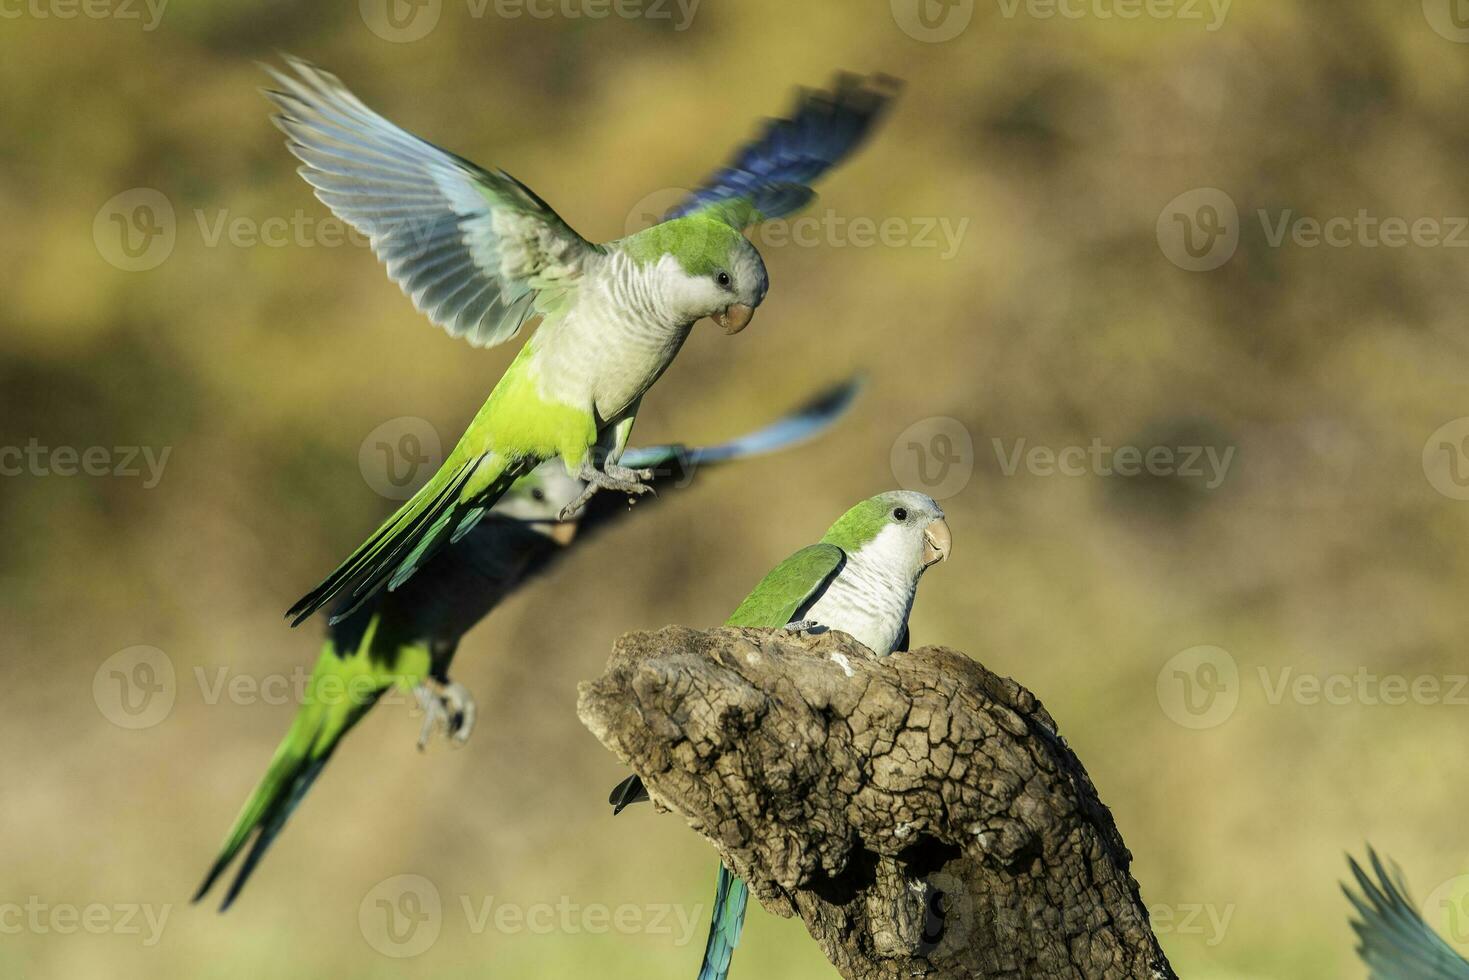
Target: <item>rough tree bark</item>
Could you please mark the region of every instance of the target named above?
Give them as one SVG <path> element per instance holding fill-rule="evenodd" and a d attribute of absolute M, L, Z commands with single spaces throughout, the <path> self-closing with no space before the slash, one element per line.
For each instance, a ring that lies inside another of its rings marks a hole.
<path fill-rule="evenodd" d="M 602 678 L 580 685 L 578 711 L 585 725 L 644 780 L 655 802 L 678 813 L 707 838 L 770 912 L 799 916 L 842 976 L 854 980 L 910 978 L 1175 977 L 1153 934 L 1129 865 L 1131 856 L 1090 779 L 1040 702 L 1028 691 L 951 649 L 927 648 L 879 659 L 845 634 L 794 635 L 780 631 L 671 628 L 621 637 Z"/>

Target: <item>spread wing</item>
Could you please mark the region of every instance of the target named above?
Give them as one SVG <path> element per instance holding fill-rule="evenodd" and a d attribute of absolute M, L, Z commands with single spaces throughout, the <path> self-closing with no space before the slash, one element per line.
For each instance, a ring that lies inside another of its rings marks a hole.
<path fill-rule="evenodd" d="M 839 547 L 825 542 L 801 549 L 776 566 L 745 599 L 725 623 L 731 626 L 762 627 L 781 627 L 797 619 L 799 612 L 817 598 L 845 563 L 845 554 Z"/>
<path fill-rule="evenodd" d="M 286 58 L 293 75 L 264 65 L 280 89 L 265 92 L 280 110 L 274 121 L 288 136 L 287 148 L 305 164 L 299 171 L 333 213 L 366 236 L 391 277 L 434 323 L 477 347 L 493 346 L 514 337 L 528 318 L 551 311 L 574 288 L 590 260 L 602 251 L 578 235 L 532 191 L 503 171 L 491 172 L 410 134 L 368 108 L 334 76 L 298 59 Z"/>
<path fill-rule="evenodd" d="M 900 81 L 882 74 L 866 77 L 842 73 L 831 91 L 800 90 L 788 118 L 768 120 L 758 138 L 742 147 L 729 162 L 665 216 L 670 219 L 704 211 L 738 228 L 790 214 L 806 206 L 815 197 L 814 182 L 860 148 L 901 87 Z"/>
<path fill-rule="evenodd" d="M 1358 938 L 1357 952 L 1368 968 L 1371 980 L 1464 980 L 1469 977 L 1469 964 L 1429 927 L 1409 898 L 1399 870 L 1389 872 L 1375 852 L 1369 848 L 1368 855 L 1375 881 L 1354 859 L 1348 859 L 1360 894 L 1343 885 L 1343 890 L 1360 918 L 1350 923 Z"/>

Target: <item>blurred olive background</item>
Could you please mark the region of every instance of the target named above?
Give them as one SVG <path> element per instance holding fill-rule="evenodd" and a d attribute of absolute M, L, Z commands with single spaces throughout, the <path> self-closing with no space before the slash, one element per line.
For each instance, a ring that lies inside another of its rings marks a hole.
<path fill-rule="evenodd" d="M 1063 17 L 1041 3 L 717 1 L 595 18 L 596 2 L 515 3 L 177 2 L 164 8 L 26 0 L 0 20 L 0 265 L 0 446 L 107 450 L 93 468 L 124 466 L 123 446 L 168 453 L 161 475 L 63 476 L 28 463 L 0 480 L 5 775 L 0 834 L 0 975 L 34 977 L 692 977 L 702 948 L 714 854 L 675 817 L 602 806 L 621 769 L 574 718 L 575 683 L 598 674 L 613 638 L 628 629 L 718 622 L 774 561 L 815 538 L 849 503 L 901 481 L 924 490 L 916 450 L 952 417 L 973 442 L 944 487 L 955 557 L 928 576 L 912 618 L 915 642 L 954 645 L 1037 691 L 1089 768 L 1135 855 L 1134 870 L 1175 968 L 1191 977 L 1359 976 L 1338 879 L 1366 839 L 1401 861 L 1420 899 L 1469 867 L 1463 795 L 1469 514 L 1455 481 L 1469 398 L 1464 320 L 1469 206 L 1469 49 L 1444 4 L 1257 1 L 1124 18 L 1125 0 L 1076 0 Z M 320 627 L 287 628 L 280 614 L 391 510 L 358 452 L 379 425 L 419 418 L 452 443 L 515 350 L 474 351 L 430 327 L 301 182 L 256 88 L 278 49 L 327 65 L 381 112 L 422 136 L 524 179 L 589 239 L 618 238 L 712 169 L 800 84 L 824 84 L 838 67 L 905 78 L 902 102 L 863 154 L 825 182 L 802 241 L 763 241 L 773 289 L 750 329 L 733 340 L 703 325 L 645 403 L 635 441 L 719 439 L 762 423 L 825 383 L 865 370 L 870 381 L 851 418 L 820 444 L 717 473 L 595 542 L 466 638 L 456 669 L 482 710 L 468 747 L 416 752 L 417 718 L 404 706 L 375 711 L 340 752 L 229 915 L 186 902 L 290 719 L 293 705 L 215 689 L 221 677 L 257 683 L 311 664 Z M 1233 454 L 1224 476 L 1061 474 L 1004 459 L 1024 446 L 1205 446 Z M 406 873 L 430 880 L 443 900 L 437 941 L 412 958 L 383 955 L 360 924 L 381 881 Z M 676 902 L 695 923 L 597 933 L 571 912 L 548 929 L 474 928 L 461 903 L 644 910 Z M 114 723 L 107 658 L 140 645 L 163 651 L 175 671 L 172 706 L 136 729 Z M 799 924 L 753 910 L 734 976 L 799 979 L 832 973 Z M 1434 221 L 1448 242 L 1391 246 L 1358 229 L 1312 248 L 1308 231 L 1272 244 L 1278 221 L 1358 216 Z M 1238 674 L 1188 673 L 1223 699 L 1181 714 L 1177 654 L 1219 646 Z M 1386 705 L 1360 675 L 1439 681 L 1439 694 Z M 1338 704 L 1276 688 L 1301 676 L 1353 678 Z M 24 907 L 104 907 L 96 933 Z M 154 943 L 143 916 L 120 922 L 126 905 L 168 915 Z M 857 219 L 889 228 L 876 245 L 850 226 Z M 1226 249 L 1194 262 L 1185 245 Z"/>

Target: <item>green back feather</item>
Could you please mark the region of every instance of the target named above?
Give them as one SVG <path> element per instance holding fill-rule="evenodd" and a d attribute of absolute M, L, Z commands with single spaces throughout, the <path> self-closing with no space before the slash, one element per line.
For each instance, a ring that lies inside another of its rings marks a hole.
<path fill-rule="evenodd" d="M 745 599 L 728 619 L 725 625 L 751 627 L 781 627 L 792 621 L 798 611 L 817 595 L 844 564 L 845 555 L 842 549 L 831 543 L 819 543 L 804 548 L 787 558 L 773 569 Z"/>
<path fill-rule="evenodd" d="M 865 500 L 851 508 L 829 529 L 821 541 L 835 545 L 847 552 L 855 552 L 874 539 L 889 522 L 889 502 L 884 494 Z"/>

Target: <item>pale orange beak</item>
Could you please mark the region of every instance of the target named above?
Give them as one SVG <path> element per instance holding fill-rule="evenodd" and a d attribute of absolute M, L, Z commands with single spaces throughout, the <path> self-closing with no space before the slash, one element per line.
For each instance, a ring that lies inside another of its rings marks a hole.
<path fill-rule="evenodd" d="M 560 521 L 551 524 L 549 534 L 552 540 L 563 547 L 570 545 L 576 537 L 579 527 L 578 521 Z"/>
<path fill-rule="evenodd" d="M 925 568 L 947 559 L 951 551 L 952 539 L 950 529 L 944 520 L 940 519 L 929 525 L 924 534 L 924 549 L 922 559 Z"/>
<path fill-rule="evenodd" d="M 748 305 L 740 304 L 733 304 L 711 318 L 729 335 L 737 334 L 747 326 L 754 314 L 754 309 Z"/>

